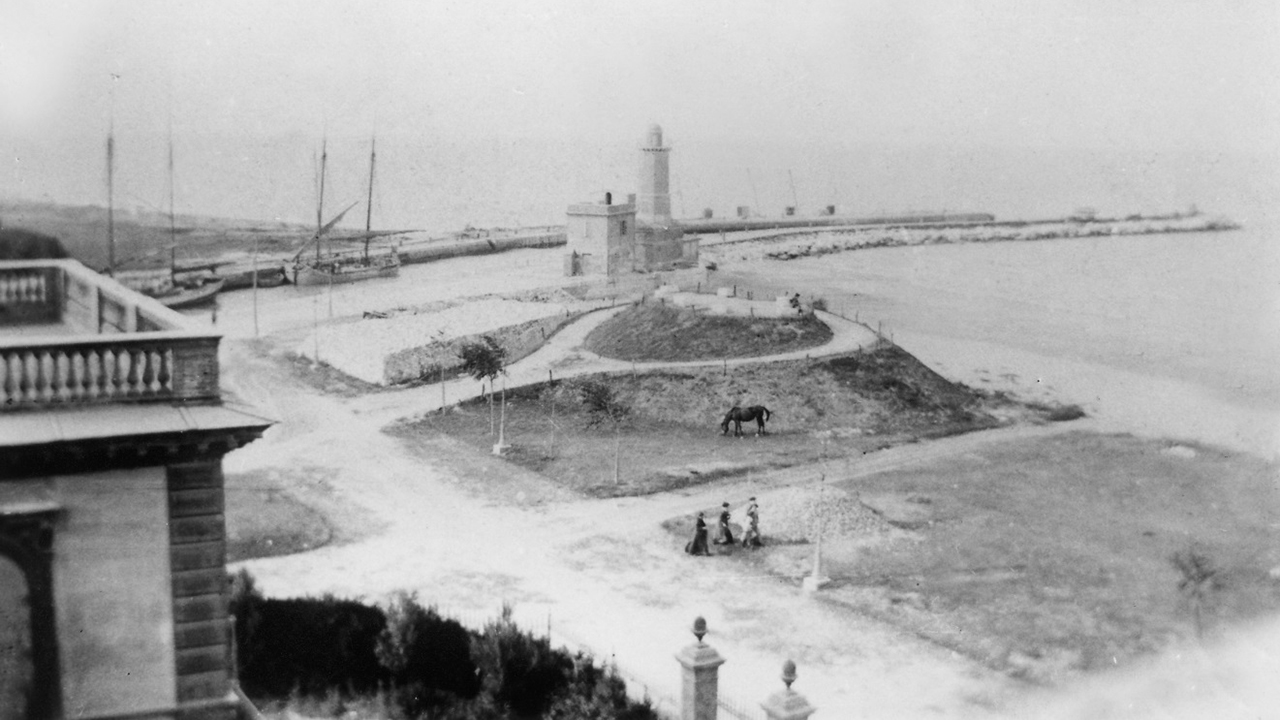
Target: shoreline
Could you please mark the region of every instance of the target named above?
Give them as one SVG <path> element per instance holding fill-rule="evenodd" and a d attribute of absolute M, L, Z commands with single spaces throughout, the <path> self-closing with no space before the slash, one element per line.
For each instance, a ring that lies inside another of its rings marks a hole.
<path fill-rule="evenodd" d="M 1010 392 L 1027 401 L 1053 400 L 1064 404 L 1077 403 L 1085 409 L 1097 432 L 1129 434 L 1172 444 L 1197 444 L 1252 456 L 1268 462 L 1280 462 L 1280 409 L 1259 409 L 1224 400 L 1215 389 L 1185 380 L 1142 373 L 1084 360 L 1047 356 L 1005 345 L 899 330 L 896 335 L 900 344 L 948 379 L 984 390 Z"/>

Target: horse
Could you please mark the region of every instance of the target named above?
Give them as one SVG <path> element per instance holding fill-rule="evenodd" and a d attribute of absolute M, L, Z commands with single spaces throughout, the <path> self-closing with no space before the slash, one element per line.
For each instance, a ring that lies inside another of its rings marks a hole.
<path fill-rule="evenodd" d="M 734 422 L 734 437 L 742 436 L 742 422 L 757 421 L 757 436 L 765 434 L 765 422 L 771 417 L 771 413 L 765 406 L 751 406 L 745 409 L 735 406 L 726 413 L 721 423 L 722 433 L 727 435 L 730 421 Z"/>

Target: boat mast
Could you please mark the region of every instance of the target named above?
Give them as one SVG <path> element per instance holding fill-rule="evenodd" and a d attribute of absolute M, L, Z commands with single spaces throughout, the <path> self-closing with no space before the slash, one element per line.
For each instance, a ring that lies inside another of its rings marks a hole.
<path fill-rule="evenodd" d="M 320 171 L 320 178 L 319 197 L 317 211 L 316 255 L 316 262 L 319 263 L 321 259 L 321 252 L 320 248 L 323 223 L 323 208 L 325 181 L 325 177 L 327 158 L 327 137 L 322 142 L 322 149 Z"/>
<path fill-rule="evenodd" d="M 108 228 L 108 263 L 107 272 L 108 276 L 114 276 L 115 268 L 115 251 L 113 205 L 113 174 L 114 152 L 114 132 L 113 121 L 108 135 L 106 148 L 107 152 L 107 183 L 108 205 L 107 212 Z"/>
<path fill-rule="evenodd" d="M 174 158 L 172 138 L 172 129 L 170 124 L 168 150 L 169 208 L 170 250 L 170 268 L 171 282 L 176 276 L 176 232 L 174 210 Z"/>
<path fill-rule="evenodd" d="M 366 229 L 364 251 L 364 259 L 366 264 L 368 263 L 369 249 L 369 244 L 371 237 L 371 220 L 372 198 L 375 171 L 376 151 L 376 138 L 371 138 L 371 155 L 366 219 Z"/>

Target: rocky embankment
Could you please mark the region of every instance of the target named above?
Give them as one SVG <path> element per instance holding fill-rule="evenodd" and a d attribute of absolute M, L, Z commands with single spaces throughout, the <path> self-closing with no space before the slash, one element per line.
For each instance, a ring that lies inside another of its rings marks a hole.
<path fill-rule="evenodd" d="M 1132 218 L 1121 220 L 1068 220 L 1045 222 L 1007 223 L 955 226 L 903 227 L 884 227 L 792 232 L 751 241 L 708 247 L 706 253 L 718 260 L 790 260 L 847 251 L 883 247 L 990 242 L 1033 241 L 1054 239 L 1234 230 L 1241 226 L 1225 218 L 1201 215 L 1154 218 Z"/>

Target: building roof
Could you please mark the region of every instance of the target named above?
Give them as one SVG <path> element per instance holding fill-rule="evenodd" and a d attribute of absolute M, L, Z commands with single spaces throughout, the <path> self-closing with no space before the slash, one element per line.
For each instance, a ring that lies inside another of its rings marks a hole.
<path fill-rule="evenodd" d="M 260 432 L 275 421 L 228 404 L 214 405 L 117 404 L 90 405 L 53 411 L 19 411 L 0 414 L 0 449 L 24 447 L 65 442 L 135 438 L 180 433 L 256 430 Z"/>

